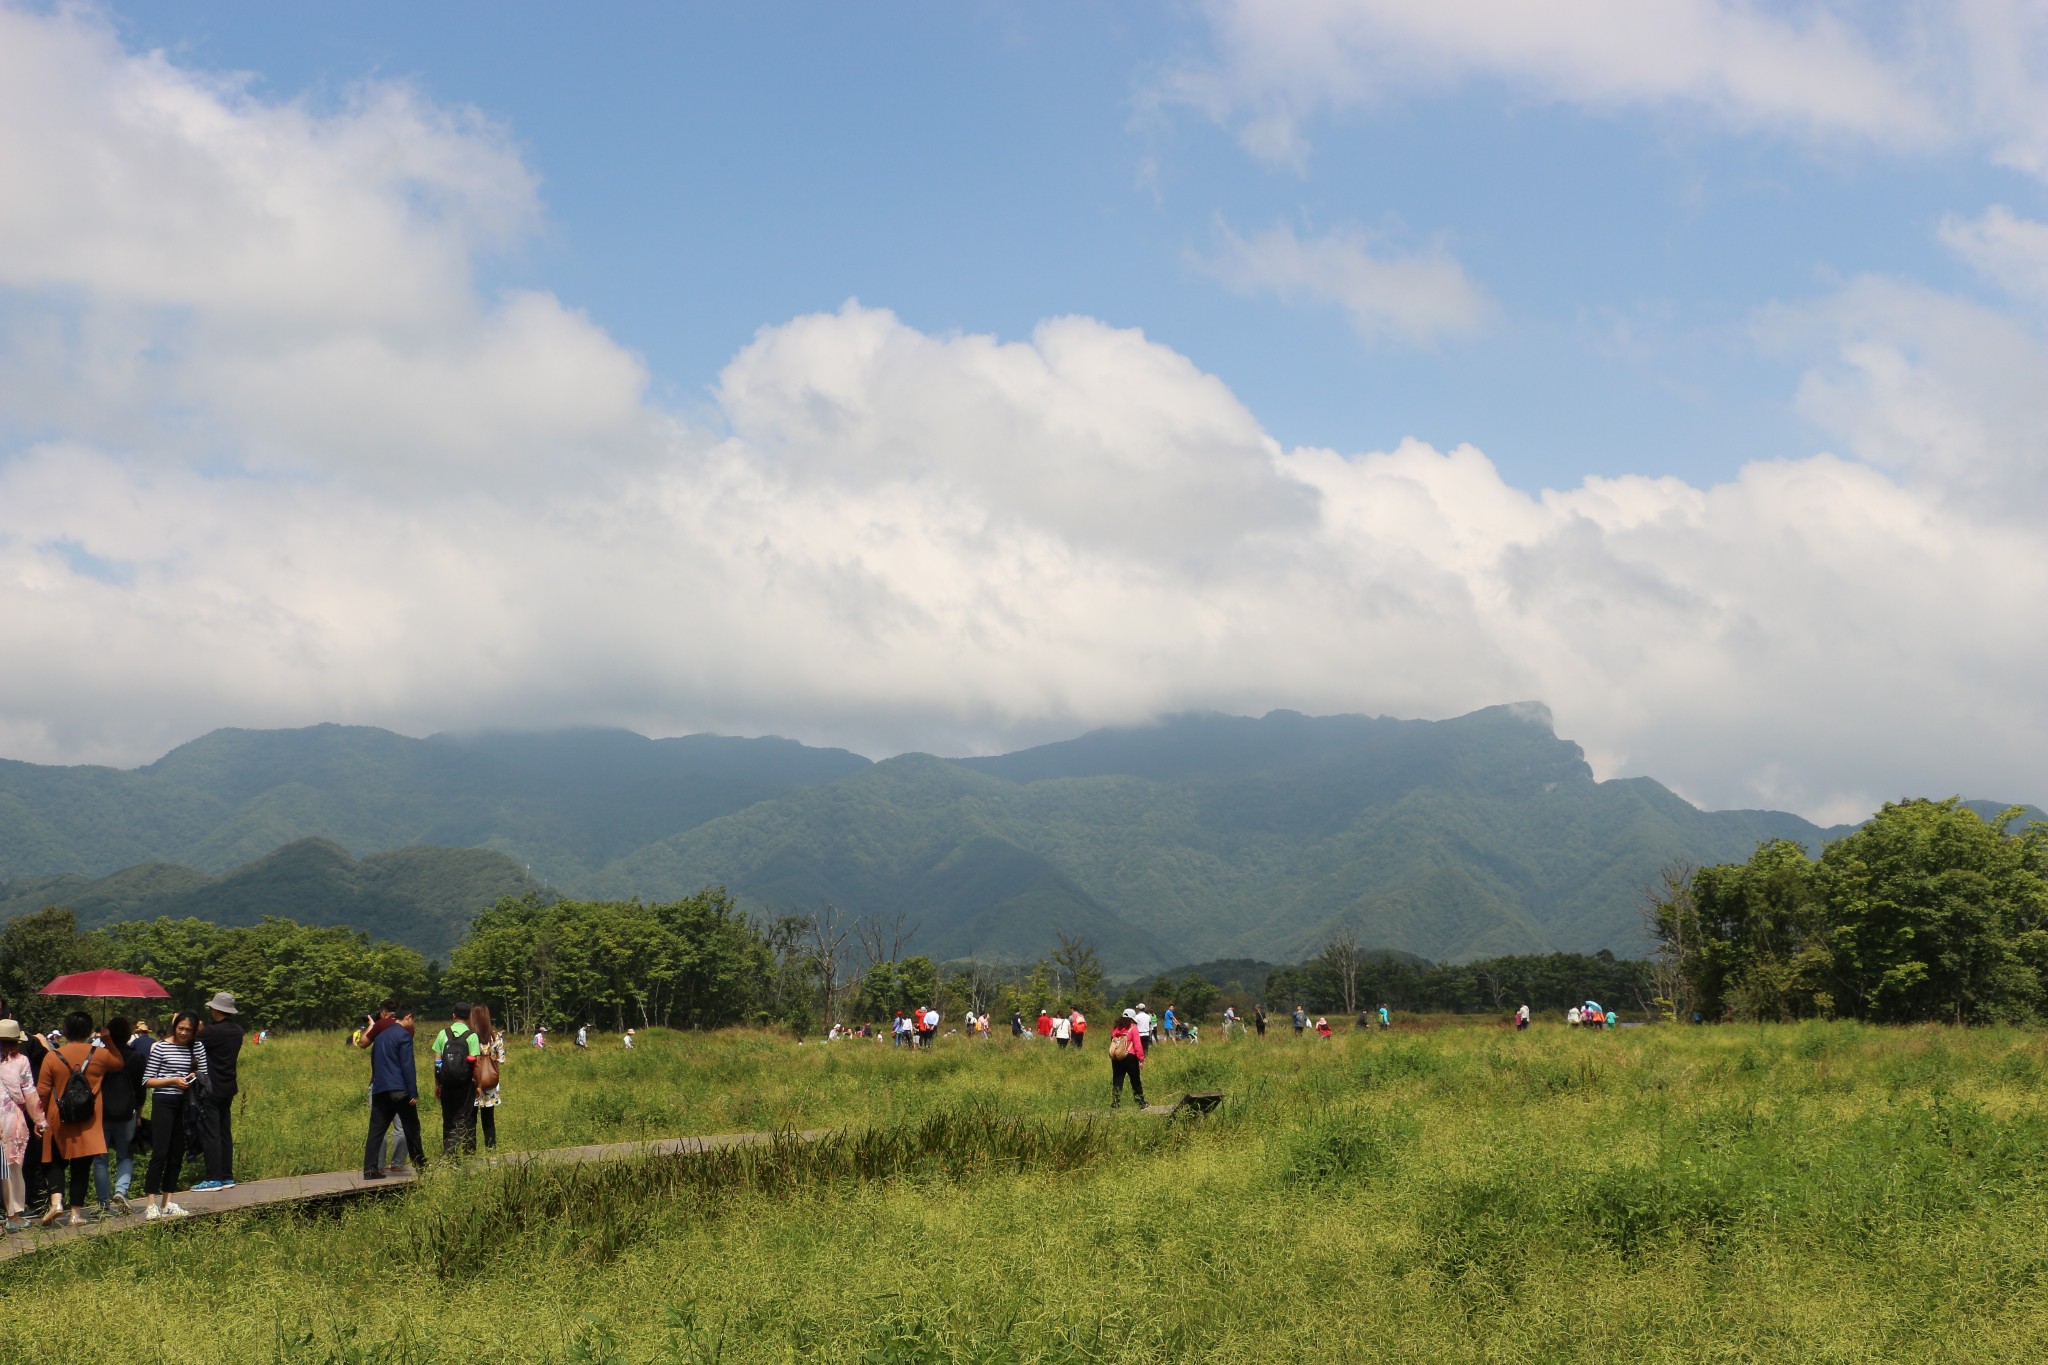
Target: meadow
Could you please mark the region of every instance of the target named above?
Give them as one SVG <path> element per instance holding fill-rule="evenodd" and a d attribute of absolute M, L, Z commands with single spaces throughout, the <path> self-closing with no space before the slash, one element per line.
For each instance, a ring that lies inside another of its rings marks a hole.
<path fill-rule="evenodd" d="M 326 1210 L 239 1215 L 88 1242 L 11 1263 L 0 1359 L 48 1362 L 864 1362 L 2017 1360 L 2039 1358 L 2048 1323 L 2048 1112 L 2041 1103 L 2048 1039 L 2034 1032 L 1812 1024 L 1585 1033 L 1464 1028 L 1165 1048 L 1146 1065 L 1151 1099 L 1216 1088 L 1229 1096 L 1217 1115 L 1192 1123 L 1101 1109 L 1107 1090 L 1104 1052 L 958 1040 L 920 1057 L 865 1043 L 798 1045 L 760 1033 L 650 1034 L 639 1050 L 518 1052 L 507 1071 L 504 1139 L 511 1146 L 771 1127 L 842 1129 L 831 1141 L 584 1166 L 475 1167 L 433 1172 L 421 1187 Z M 342 1167 L 359 1157 L 363 1072 L 339 1043 L 307 1039 L 252 1051 L 242 1139 L 255 1173 Z"/>

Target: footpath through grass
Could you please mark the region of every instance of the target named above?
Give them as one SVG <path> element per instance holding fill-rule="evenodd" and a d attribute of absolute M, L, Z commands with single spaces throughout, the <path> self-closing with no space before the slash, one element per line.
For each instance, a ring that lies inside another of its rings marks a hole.
<path fill-rule="evenodd" d="M 2033 1360 L 2048 1337 L 2048 1108 L 2040 1101 L 2048 1044 L 2036 1033 L 1811 1026 L 1581 1033 L 1467 1030 L 1168 1049 L 1147 1067 L 1154 1099 L 1212 1087 L 1231 1095 L 1220 1115 L 1188 1128 L 1136 1116 L 1068 1117 L 1106 1092 L 1106 1058 L 997 1044 L 912 1057 L 860 1044 L 801 1048 L 756 1037 L 669 1038 L 630 1058 L 607 1052 L 524 1069 L 531 1129 L 579 1142 L 612 1135 L 574 1114 L 622 1063 L 681 1092 L 678 1131 L 858 1123 L 841 1141 L 575 1168 L 447 1172 L 406 1193 L 323 1214 L 260 1214 L 91 1241 L 14 1264 L 0 1358 L 42 1361 L 739 1362 L 1943 1360 Z M 285 1158 L 296 1149 L 255 1112 L 248 1121 Z M 65 1329 L 29 1306 L 70 1305 Z"/>

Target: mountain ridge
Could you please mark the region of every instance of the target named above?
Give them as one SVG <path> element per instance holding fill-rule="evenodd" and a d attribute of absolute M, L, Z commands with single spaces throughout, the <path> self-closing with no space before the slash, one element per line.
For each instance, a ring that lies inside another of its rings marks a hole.
<path fill-rule="evenodd" d="M 1438 721 L 1274 711 L 1258 718 L 1194 712 L 989 757 L 954 759 L 911 753 L 880 761 L 778 738 L 646 737 L 620 729 L 450 733 L 415 739 L 368 727 L 214 731 L 137 770 L 0 763 L 0 877 L 123 878 L 166 895 L 200 895 L 192 876 L 219 878 L 310 838 L 364 860 L 417 844 L 492 851 L 568 896 L 670 898 L 716 882 L 762 910 L 805 912 L 829 901 L 850 913 L 920 921 L 919 949 L 939 956 L 1030 957 L 1044 951 L 1057 931 L 1091 937 L 1118 971 L 1218 958 L 1300 959 L 1342 929 L 1376 947 L 1447 961 L 1500 953 L 1643 949 L 1640 897 L 1666 863 L 1743 860 L 1763 838 L 1790 838 L 1811 848 L 1846 831 L 1775 811 L 1702 811 L 1649 777 L 1597 781 L 1579 745 L 1556 735 L 1547 707 L 1525 701 Z M 366 893 L 339 864 L 329 868 L 339 902 Z M 108 905 L 125 895 L 116 881 L 92 893 Z"/>

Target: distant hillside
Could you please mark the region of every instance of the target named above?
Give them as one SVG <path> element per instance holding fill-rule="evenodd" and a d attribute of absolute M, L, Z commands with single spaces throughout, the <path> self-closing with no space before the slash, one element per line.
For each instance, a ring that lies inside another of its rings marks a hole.
<path fill-rule="evenodd" d="M 212 732 L 135 771 L 0 761 L 0 877 L 62 873 L 96 877 L 147 862 L 166 862 L 221 873 L 304 837 L 328 838 L 360 854 L 419 844 L 499 849 L 555 885 L 573 885 L 638 847 L 801 785 L 830 781 L 868 766 L 868 759 L 840 750 L 808 748 L 793 741 L 702 736 L 657 740 L 618 730 L 583 730 L 531 736 L 488 734 L 412 739 L 379 729 L 323 725 L 300 730 Z"/>
<path fill-rule="evenodd" d="M 1094 938 L 1110 971 L 1126 975 L 1228 957 L 1298 962 L 1339 929 L 1356 930 L 1365 945 L 1451 962 L 1504 954 L 1644 950 L 1642 891 L 1668 863 L 1744 860 L 1763 838 L 1788 837 L 1812 848 L 1841 833 L 1777 811 L 1700 811 L 1648 777 L 1596 783 L 1578 746 L 1558 737 L 1543 706 L 1520 703 L 1439 722 L 1275 712 L 1260 718 L 1191 714 L 988 758 L 950 760 L 911 754 L 881 762 L 777 739 L 647 739 L 616 729 L 409 739 L 380 730 L 331 726 L 291 731 L 218 731 L 134 772 L 0 763 L 0 878 L 72 874 L 108 907 L 172 894 L 211 897 L 230 914 L 243 904 L 209 879 L 309 838 L 326 839 L 366 861 L 417 844 L 496 850 L 568 896 L 668 898 L 720 883 L 761 909 L 804 912 L 828 901 L 854 914 L 901 915 L 922 925 L 914 947 L 937 956 L 1017 959 L 1045 952 L 1057 930 Z M 353 903 L 372 914 L 377 894 L 360 888 Z"/>
<path fill-rule="evenodd" d="M 1288 961 L 1308 956 L 1339 927 L 1356 928 L 1365 943 L 1442 960 L 1557 950 L 1642 950 L 1641 893 L 1667 862 L 1744 859 L 1761 839 L 1784 836 L 1815 847 L 1833 832 L 1778 812 L 1701 812 L 1650 779 L 1595 782 L 1578 746 L 1556 738 L 1543 708 L 1517 705 L 1437 723 L 1275 713 L 1261 719 L 1189 715 L 1138 730 L 1107 731 L 994 759 L 949 762 L 914 755 L 879 763 L 826 788 L 803 790 L 706 824 L 624 859 L 603 874 L 607 892 L 721 881 L 746 894 L 797 901 L 827 895 L 853 911 L 905 910 L 924 921 L 928 951 L 956 957 L 1022 936 L 1043 943 L 1054 926 L 1116 942 L 1103 956 L 1118 971 L 1149 971 L 1168 962 L 1242 956 Z M 961 905 L 925 894 L 919 871 L 942 850 L 1002 848 L 1060 875 L 1063 897 L 1043 925 L 1021 923 L 982 904 L 967 922 Z"/>
<path fill-rule="evenodd" d="M 409 847 L 356 859 L 336 843 L 305 838 L 218 877 L 163 863 L 142 864 L 96 880 L 74 875 L 17 878 L 0 883 L 0 921 L 56 903 L 77 910 L 82 927 L 163 916 L 196 918 L 228 926 L 257 924 L 265 915 L 285 916 L 307 925 L 347 925 L 443 960 L 477 913 L 501 898 L 543 889 L 507 856 L 483 849 Z"/>

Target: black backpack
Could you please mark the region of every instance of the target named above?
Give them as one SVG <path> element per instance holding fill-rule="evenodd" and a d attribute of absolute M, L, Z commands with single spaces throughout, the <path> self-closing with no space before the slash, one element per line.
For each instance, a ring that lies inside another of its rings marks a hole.
<path fill-rule="evenodd" d="M 75 1068 L 59 1053 L 58 1058 L 71 1074 L 58 1098 L 57 1111 L 60 1122 L 72 1124 L 90 1121 L 96 1113 L 96 1097 L 82 1071 Z"/>
<path fill-rule="evenodd" d="M 437 1075 L 444 1086 L 454 1084 L 470 1085 L 474 1077 L 469 1065 L 470 1059 L 468 1041 L 472 1034 L 466 1030 L 459 1034 L 452 1027 L 446 1034 L 441 1052 L 435 1063 Z"/>

